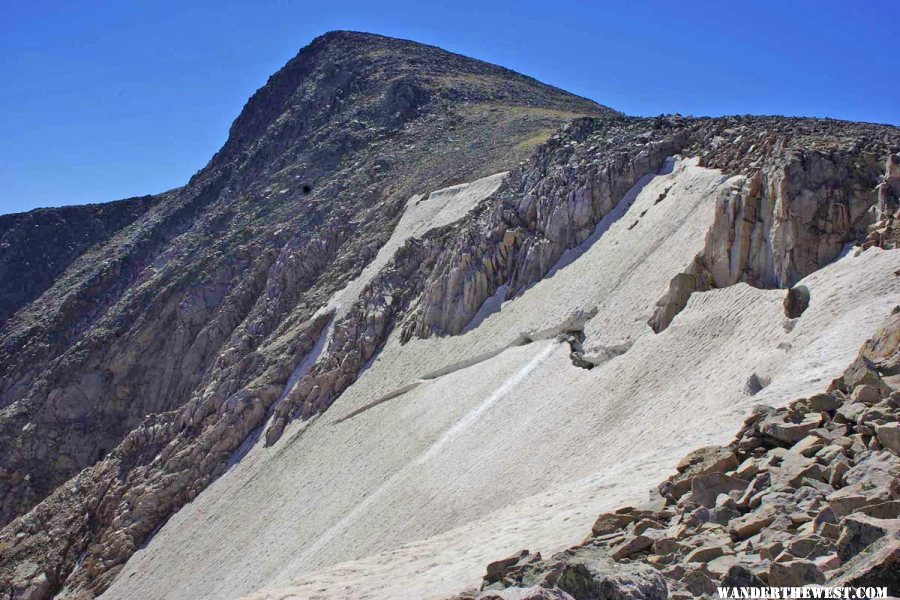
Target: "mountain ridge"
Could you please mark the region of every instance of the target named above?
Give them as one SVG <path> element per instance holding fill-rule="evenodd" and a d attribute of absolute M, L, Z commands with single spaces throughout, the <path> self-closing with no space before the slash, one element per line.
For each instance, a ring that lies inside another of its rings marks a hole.
<path fill-rule="evenodd" d="M 279 339 L 308 320 L 319 303 L 364 267 L 388 235 L 409 195 L 509 169 L 527 154 L 536 136 L 545 137 L 574 115 L 611 112 L 591 102 L 519 77 L 509 84 L 520 96 L 510 99 L 503 78 L 511 72 L 431 48 L 369 35 L 337 34 L 317 39 L 275 76 L 276 93 L 266 85 L 241 112 L 223 149 L 183 187 L 163 194 L 145 214 L 104 243 L 86 250 L 44 292 L 39 301 L 20 308 L 4 323 L 0 349 L 0 420 L 4 461 L 0 482 L 0 513 L 4 524 L 31 508 L 65 480 L 109 454 L 147 415 L 175 410 L 193 394 L 217 359 L 226 361 L 213 370 L 229 369 L 229 353 L 219 346 L 235 335 L 247 339 L 231 351 L 256 356 L 251 371 L 264 371 L 276 355 L 290 357 L 277 371 L 292 369 L 307 347 L 281 342 L 257 352 L 258 334 L 245 331 L 252 311 L 261 311 L 254 326 Z M 421 61 L 443 60 L 446 55 L 458 73 L 484 76 L 450 86 L 428 71 L 421 77 L 406 72 Z M 235 373 L 245 386 L 253 377 Z"/>
<path fill-rule="evenodd" d="M 14 313 L 0 331 L 0 447 L 4 461 L 0 475 L 0 576 L 7 590 L 32 590 L 35 598 L 103 594 L 136 550 L 144 546 L 167 520 L 234 467 L 234 460 L 259 441 L 282 453 L 285 431 L 322 414 L 377 363 L 383 352 L 462 336 L 482 306 L 505 288 L 513 305 L 545 279 L 564 254 L 587 243 L 636 185 L 664 173 L 673 156 L 697 161 L 698 169 L 719 170 L 723 191 L 696 255 L 673 268 L 668 288 L 653 289 L 658 305 L 622 331 L 599 326 L 603 313 L 564 322 L 554 334 L 581 337 L 571 349 L 591 365 L 631 344 L 629 337 L 664 331 L 693 295 L 746 282 L 759 289 L 786 288 L 833 262 L 850 242 L 891 248 L 900 176 L 891 157 L 900 149 L 898 128 L 823 120 L 765 117 L 633 118 L 499 67 L 419 44 L 368 34 L 333 32 L 315 39 L 253 95 L 234 123 L 222 149 L 184 186 L 163 194 L 144 214 L 77 258 L 38 300 Z M 447 188 L 507 171 L 507 175 L 468 198 L 464 215 L 399 240 L 391 257 L 377 258 L 409 211 L 435 192 L 457 199 Z M 330 300 L 351 282 L 360 290 L 338 312 Z"/>

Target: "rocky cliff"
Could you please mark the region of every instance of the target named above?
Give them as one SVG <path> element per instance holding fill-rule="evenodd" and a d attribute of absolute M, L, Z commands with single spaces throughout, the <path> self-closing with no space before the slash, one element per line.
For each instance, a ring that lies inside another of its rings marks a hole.
<path fill-rule="evenodd" d="M 20 310 L 5 323 L 0 350 L 4 471 L 0 491 L 3 523 L 31 507 L 61 483 L 114 448 L 146 416 L 180 407 L 200 388 L 210 369 L 233 371 L 231 386 L 243 387 L 268 367 L 259 346 L 306 322 L 322 302 L 364 266 L 388 236 L 408 195 L 512 168 L 537 141 L 568 119 L 585 114 L 616 113 L 500 68 L 421 45 L 374 36 L 338 32 L 314 41 L 255 94 L 237 119 L 225 146 L 188 186 L 165 195 L 146 214 L 105 243 L 100 230 L 90 246 L 73 246 L 68 259 L 52 257 L 47 266 L 59 277 L 39 301 Z M 40 261 L 32 251 L 42 243 L 63 251 L 55 232 L 37 228 L 27 243 L 12 244 L 21 254 L 3 254 L 11 276 L 21 274 L 27 260 Z M 75 208 L 38 213 L 59 220 L 75 236 Z M 299 358 L 291 342 L 270 350 L 290 357 L 279 368 L 289 370 Z M 6 217 L 20 224 L 7 235 L 18 235 L 34 216 Z M 112 205 L 105 227 L 124 226 Z M 213 365 L 223 352 L 228 362 L 255 363 Z M 147 209 L 146 200 L 119 205 Z"/>
<path fill-rule="evenodd" d="M 216 492 L 209 486 L 283 453 L 338 400 L 361 401 L 340 422 L 448 374 L 503 357 L 506 350 L 565 335 L 574 365 L 594 370 L 639 344 L 679 339 L 673 324 L 712 290 L 793 288 L 800 307 L 785 331 L 802 321 L 803 308 L 832 293 L 805 281 L 858 245 L 866 249 L 865 264 L 837 271 L 855 282 L 853 302 L 835 300 L 828 310 L 860 311 L 855 328 L 832 330 L 823 316 L 801 340 L 811 348 L 828 334 L 841 338 L 817 362 L 829 365 L 867 329 L 884 302 L 900 301 L 896 284 L 881 274 L 900 265 L 894 248 L 900 130 L 889 126 L 779 117 L 633 118 L 497 67 L 416 43 L 341 31 L 323 36 L 304 49 L 247 102 L 221 151 L 186 186 L 155 198 L 128 202 L 129 214 L 100 218 L 92 245 L 67 244 L 35 289 L 13 299 L 0 338 L 0 518 L 0 575 L 4 591 L 29 597 L 94 597 L 110 587 L 130 559 L 174 515 Z M 590 259 L 597 270 L 623 269 L 617 280 L 603 280 L 607 295 L 555 299 L 558 322 L 523 329 L 520 322 L 493 326 L 538 295 L 541 284 Z M 614 232 L 620 241 L 653 237 L 669 251 L 639 294 L 616 304 L 603 304 L 626 288 L 626 272 L 642 268 L 636 251 L 585 258 Z M 440 344 L 472 334 L 477 339 L 465 350 L 425 350 Z M 11 274 L 35 258 L 31 251 L 4 258 Z M 38 227 L 17 247 L 42 248 L 48 244 Z M 328 545 L 331 533 L 320 531 L 300 557 Z M 750 395 L 769 385 L 773 376 L 760 370 Z M 330 457 L 329 439 L 303 452 Z M 364 387 L 379 376 L 396 387 Z M 109 593 L 152 597 L 147 590 L 114 591 Z M 414 466 L 437 455 L 433 449 L 412 460 Z M 392 359 L 407 366 L 384 376 Z M 324 490 L 308 507 L 327 504 Z"/>

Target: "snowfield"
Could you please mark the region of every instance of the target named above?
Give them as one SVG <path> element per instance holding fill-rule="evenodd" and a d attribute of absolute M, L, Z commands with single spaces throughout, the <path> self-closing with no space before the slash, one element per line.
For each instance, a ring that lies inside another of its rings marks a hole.
<path fill-rule="evenodd" d="M 442 598 L 479 583 L 486 563 L 525 548 L 548 554 L 580 542 L 602 510 L 643 501 L 686 452 L 703 445 L 728 443 L 756 403 L 779 405 L 824 389 L 853 360 L 860 346 L 900 301 L 900 251 L 870 249 L 855 257 L 853 251 L 801 281 L 811 292 L 811 305 L 795 323 L 785 326 L 784 290 L 761 290 L 742 284 L 692 295 L 687 306 L 664 331 L 656 335 L 646 323 L 673 276 L 685 270 L 704 245 L 718 198 L 743 183 L 690 161 L 672 159 L 656 176 L 642 179 L 583 245 L 567 253 L 550 275 L 513 300 L 506 300 L 504 290 L 487 302 L 463 335 L 399 343 L 396 334 L 361 376 L 325 413 L 307 422 L 293 422 L 273 448 L 256 444 L 240 462 L 180 511 L 128 562 L 103 599 Z M 328 307 L 343 310 L 406 239 L 459 218 L 499 187 L 503 174 L 411 199 L 394 235 L 363 274 L 333 298 Z M 610 359 L 590 371 L 573 365 L 568 344 L 555 339 L 558 332 L 583 325 L 586 349 L 614 348 Z M 744 388 L 753 374 L 766 386 L 753 397 Z"/>

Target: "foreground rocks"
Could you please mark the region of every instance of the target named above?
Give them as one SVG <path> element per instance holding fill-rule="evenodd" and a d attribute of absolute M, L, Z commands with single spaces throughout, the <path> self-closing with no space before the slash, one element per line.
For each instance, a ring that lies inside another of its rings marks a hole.
<path fill-rule="evenodd" d="M 757 407 L 729 447 L 703 447 L 688 454 L 677 466 L 677 473 L 659 485 L 657 500 L 640 507 L 626 507 L 598 516 L 590 536 L 580 545 L 546 559 L 526 551 L 489 566 L 481 590 L 460 594 L 458 599 L 527 598 L 682 598 L 716 596 L 718 586 L 800 587 L 809 585 L 887 587 L 892 595 L 900 594 L 900 460 L 895 442 L 900 414 L 900 392 L 885 381 L 896 375 L 900 310 L 863 349 L 856 361 L 824 393 L 794 401 L 785 408 Z"/>

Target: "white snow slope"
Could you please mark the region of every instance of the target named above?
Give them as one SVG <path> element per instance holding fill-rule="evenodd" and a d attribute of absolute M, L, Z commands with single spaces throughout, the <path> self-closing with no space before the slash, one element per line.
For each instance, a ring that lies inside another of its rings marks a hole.
<path fill-rule="evenodd" d="M 441 598 L 478 583 L 486 563 L 524 548 L 549 553 L 579 542 L 602 510 L 643 500 L 686 452 L 703 445 L 728 443 L 755 403 L 778 405 L 823 389 L 853 360 L 860 346 L 900 300 L 900 251 L 869 250 L 854 258 L 851 253 L 802 281 L 811 291 L 811 304 L 789 333 L 784 326 L 783 290 L 759 290 L 743 284 L 692 296 L 686 309 L 659 335 L 645 323 L 670 280 L 702 249 L 718 195 L 728 193 L 741 181 L 681 160 L 637 185 L 618 213 L 598 226 L 598 234 L 564 258 L 553 274 L 493 312 L 486 309 L 464 335 L 400 343 L 392 337 L 378 358 L 327 412 L 311 421 L 293 423 L 274 448 L 258 447 L 169 521 L 142 551 L 135 553 L 103 599 Z M 568 345 L 555 340 L 557 330 L 597 310 L 585 326 L 586 346 L 617 345 L 628 350 L 589 371 L 572 365 Z M 752 398 L 741 391 L 753 373 L 770 384 Z M 469 193 L 449 214 L 457 218 L 483 196 Z M 428 201 L 459 201 L 460 193 L 434 193 Z M 422 233 L 402 220 L 395 237 Z M 522 333 L 537 341 L 515 346 Z M 356 288 L 336 303 L 342 305 L 359 292 Z M 653 203 L 669 187 L 665 201 Z"/>

